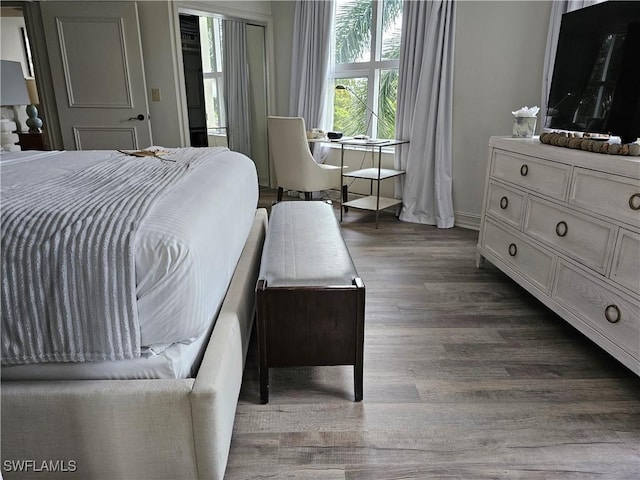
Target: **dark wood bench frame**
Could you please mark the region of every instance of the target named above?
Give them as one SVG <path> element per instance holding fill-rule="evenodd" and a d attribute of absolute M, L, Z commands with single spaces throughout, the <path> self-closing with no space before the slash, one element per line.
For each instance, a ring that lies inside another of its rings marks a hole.
<path fill-rule="evenodd" d="M 256 290 L 257 300 L 257 324 L 259 359 L 260 393 L 261 404 L 267 403 L 269 395 L 269 378 L 268 369 L 274 367 L 354 365 L 354 379 L 355 401 L 361 401 L 363 397 L 363 366 L 364 332 L 365 286 L 360 278 L 355 278 L 352 285 L 324 287 L 303 286 L 289 287 L 269 287 L 264 279 L 259 279 Z"/>

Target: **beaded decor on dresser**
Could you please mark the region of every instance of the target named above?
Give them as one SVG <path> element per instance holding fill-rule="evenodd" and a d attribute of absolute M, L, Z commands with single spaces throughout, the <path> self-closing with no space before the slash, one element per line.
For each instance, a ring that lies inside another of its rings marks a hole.
<path fill-rule="evenodd" d="M 640 144 L 636 143 L 624 144 L 611 143 L 605 140 L 597 140 L 588 136 L 579 137 L 572 134 L 555 132 L 548 132 L 540 134 L 540 141 L 546 144 L 599 153 L 615 155 L 634 156 L 640 156 Z"/>

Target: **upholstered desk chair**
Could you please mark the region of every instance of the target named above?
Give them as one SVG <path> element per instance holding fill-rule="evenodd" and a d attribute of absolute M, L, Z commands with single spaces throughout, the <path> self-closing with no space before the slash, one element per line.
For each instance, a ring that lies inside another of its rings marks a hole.
<path fill-rule="evenodd" d="M 341 169 L 337 166 L 318 164 L 314 159 L 310 151 L 306 135 L 304 119 L 300 117 L 286 117 L 268 116 L 268 137 L 270 154 L 274 167 L 278 187 L 277 202 L 281 201 L 284 189 L 305 192 L 305 200 L 310 200 L 312 192 L 335 188 L 340 192 L 341 184 Z"/>

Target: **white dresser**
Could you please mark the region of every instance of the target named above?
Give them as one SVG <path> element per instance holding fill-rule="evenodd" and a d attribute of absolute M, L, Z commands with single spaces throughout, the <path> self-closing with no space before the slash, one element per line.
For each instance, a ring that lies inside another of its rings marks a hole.
<path fill-rule="evenodd" d="M 478 249 L 478 267 L 487 259 L 498 267 L 547 306 L 640 376 L 640 158 L 599 154 L 542 144 L 537 137 L 530 139 L 491 137 L 489 145 L 489 157 Z"/>

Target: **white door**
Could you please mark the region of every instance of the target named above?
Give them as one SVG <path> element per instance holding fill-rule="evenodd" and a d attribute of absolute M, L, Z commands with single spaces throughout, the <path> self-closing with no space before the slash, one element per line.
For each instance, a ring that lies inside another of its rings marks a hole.
<path fill-rule="evenodd" d="M 69 150 L 114 149 L 137 149 L 151 146 L 151 133 L 138 18 L 137 4 L 133 2 L 69 2 L 48 1 L 40 2 L 64 149 Z"/>

